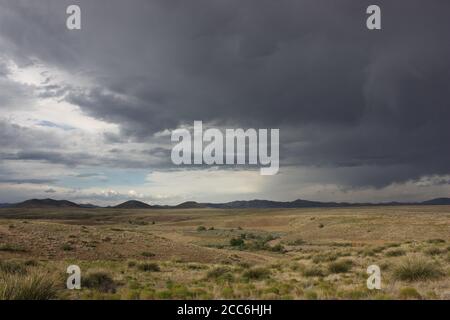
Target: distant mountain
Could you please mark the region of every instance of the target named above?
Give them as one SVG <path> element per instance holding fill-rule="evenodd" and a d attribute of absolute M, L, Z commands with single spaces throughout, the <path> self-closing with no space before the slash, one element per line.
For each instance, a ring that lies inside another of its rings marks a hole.
<path fill-rule="evenodd" d="M 450 198 L 437 198 L 422 202 L 421 203 L 421 204 L 426 205 L 450 205 Z"/>
<path fill-rule="evenodd" d="M 193 201 L 187 201 L 175 206 L 172 207 L 174 208 L 181 209 L 198 208 L 207 208 L 209 204 L 204 204 Z"/>
<path fill-rule="evenodd" d="M 124 209 L 149 209 L 154 208 L 154 207 L 146 203 L 139 201 L 135 200 L 131 200 L 120 204 L 113 207 L 111 208 Z"/>
<path fill-rule="evenodd" d="M 77 204 L 73 202 L 65 200 L 43 199 L 30 199 L 32 200 L 27 200 L 23 202 L 15 204 L 11 207 L 18 208 L 80 208 L 80 205 Z"/>
<path fill-rule="evenodd" d="M 164 205 L 152 205 L 136 200 L 130 200 L 115 206 L 109 206 L 104 208 L 129 209 L 198 209 L 205 208 L 228 209 L 238 209 L 291 208 L 323 208 L 344 207 L 367 206 L 394 206 L 417 205 L 450 205 L 450 198 L 437 198 L 426 201 L 414 203 L 399 202 L 379 203 L 358 203 L 336 202 L 323 202 L 298 199 L 293 201 L 287 201 L 255 200 L 234 201 L 223 203 L 201 203 L 193 201 L 188 201 L 174 206 Z M 73 202 L 65 200 L 41 199 L 32 199 L 16 204 L 0 204 L 0 209 L 3 208 L 82 208 L 86 209 L 93 208 L 102 208 L 92 204 L 77 204 Z"/>
<path fill-rule="evenodd" d="M 214 208 L 231 209 L 260 208 L 297 208 L 320 207 L 333 207 L 348 206 L 351 204 L 345 203 L 321 202 L 298 199 L 293 201 L 287 202 L 264 200 L 235 201 L 224 203 L 207 203 L 203 206 Z"/>

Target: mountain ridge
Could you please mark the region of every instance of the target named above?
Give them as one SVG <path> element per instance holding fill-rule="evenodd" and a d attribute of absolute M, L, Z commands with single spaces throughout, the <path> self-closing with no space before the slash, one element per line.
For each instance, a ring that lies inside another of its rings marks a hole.
<path fill-rule="evenodd" d="M 328 202 L 315 201 L 299 199 L 291 201 L 279 201 L 255 199 L 253 200 L 239 200 L 221 203 L 204 203 L 193 201 L 188 201 L 175 205 L 151 205 L 141 201 L 135 200 L 129 200 L 114 206 L 103 207 L 90 204 L 79 204 L 68 200 L 40 199 L 31 199 L 16 203 L 8 203 L 0 204 L 0 208 L 82 208 L 86 209 L 93 208 L 137 209 L 198 209 L 205 208 L 228 209 L 250 209 L 291 208 L 330 208 L 343 207 L 366 206 L 391 206 L 414 205 L 450 205 L 450 198 L 441 197 L 419 202 L 395 202 L 373 203 Z"/>

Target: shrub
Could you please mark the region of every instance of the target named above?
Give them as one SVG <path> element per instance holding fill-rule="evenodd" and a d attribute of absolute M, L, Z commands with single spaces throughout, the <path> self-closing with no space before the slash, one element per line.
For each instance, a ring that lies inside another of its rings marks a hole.
<path fill-rule="evenodd" d="M 144 264 L 139 264 L 138 267 L 139 270 L 147 272 L 159 272 L 160 270 L 160 268 L 158 264 L 154 263 L 142 263 Z"/>
<path fill-rule="evenodd" d="M 38 262 L 35 260 L 29 259 L 31 260 L 28 260 L 24 261 L 24 265 L 27 266 L 31 266 L 33 267 L 38 265 Z"/>
<path fill-rule="evenodd" d="M 244 245 L 245 243 L 243 239 L 239 238 L 232 238 L 230 241 L 230 245 L 234 247 L 239 247 Z"/>
<path fill-rule="evenodd" d="M 324 224 L 321 223 L 317 226 L 320 228 L 324 228 Z"/>
<path fill-rule="evenodd" d="M 270 272 L 268 269 L 262 268 L 253 268 L 255 269 L 251 269 L 244 272 L 243 275 L 244 278 L 250 280 L 262 280 L 270 277 Z"/>
<path fill-rule="evenodd" d="M 386 252 L 385 251 L 385 255 L 388 257 L 394 257 L 401 256 L 405 255 L 405 251 L 401 249 L 392 249 L 394 250 L 390 250 Z"/>
<path fill-rule="evenodd" d="M 63 244 L 61 248 L 62 250 L 67 251 L 72 251 L 74 249 L 71 245 L 67 243 L 68 244 Z"/>
<path fill-rule="evenodd" d="M 48 279 L 45 276 L 37 275 L 24 276 L 12 275 L 0 277 L 0 300 L 47 300 L 56 298 L 56 294 L 57 292 L 53 282 Z"/>
<path fill-rule="evenodd" d="M 197 229 L 197 231 L 201 232 L 202 231 L 206 231 L 207 230 L 205 226 L 198 226 Z"/>
<path fill-rule="evenodd" d="M 399 295 L 401 299 L 421 299 L 422 297 L 416 289 L 412 287 L 405 287 L 400 290 Z"/>
<path fill-rule="evenodd" d="M 395 279 L 405 281 L 419 281 L 430 280 L 440 278 L 444 273 L 435 265 L 422 258 L 410 258 L 405 260 L 399 265 L 395 269 L 393 274 Z"/>
<path fill-rule="evenodd" d="M 112 278 L 109 273 L 102 271 L 96 271 L 86 274 L 82 279 L 82 286 L 92 289 L 96 289 L 102 292 L 106 293 L 108 292 L 115 293 L 116 289 L 116 284 Z"/>
<path fill-rule="evenodd" d="M 329 264 L 328 269 L 330 273 L 344 273 L 349 272 L 353 264 L 354 263 L 350 260 L 338 260 L 340 261 L 336 261 Z"/>
<path fill-rule="evenodd" d="M 141 255 L 145 257 L 154 257 L 155 255 L 154 253 L 148 252 L 142 252 Z"/>

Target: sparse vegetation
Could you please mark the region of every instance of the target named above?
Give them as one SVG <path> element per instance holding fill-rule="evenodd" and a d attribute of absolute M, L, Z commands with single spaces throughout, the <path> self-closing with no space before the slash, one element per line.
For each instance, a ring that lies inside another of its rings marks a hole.
<path fill-rule="evenodd" d="M 21 263 L 16 261 L 0 261 L 0 273 L 13 274 L 25 274 L 27 271 L 24 265 L 24 264 Z"/>
<path fill-rule="evenodd" d="M 344 273 L 349 272 L 352 267 L 353 263 L 351 260 L 345 259 L 344 260 L 340 260 L 333 262 L 331 262 L 328 266 L 328 271 L 331 273 Z"/>
<path fill-rule="evenodd" d="M 270 277 L 271 272 L 267 269 L 263 268 L 255 268 L 248 270 L 243 273 L 243 278 L 250 280 L 261 280 Z"/>
<path fill-rule="evenodd" d="M 93 271 L 95 272 L 90 272 L 85 275 L 82 280 L 82 286 L 87 287 L 85 288 L 95 289 L 101 292 L 106 293 L 115 293 L 117 285 L 116 284 L 109 273 L 105 271 Z"/>
<path fill-rule="evenodd" d="M 443 214 L 435 215 L 436 207 L 385 207 L 351 208 L 304 210 L 256 210 L 199 210 L 142 210 L 91 209 L 75 213 L 59 209 L 43 211 L 0 209 L 0 273 L 2 298 L 14 298 L 33 295 L 31 290 L 15 289 L 16 294 L 5 293 L 5 279 L 13 279 L 23 285 L 29 279 L 45 276 L 46 281 L 53 284 L 47 294 L 43 283 L 42 299 L 292 299 L 446 299 L 445 289 L 450 286 L 450 235 L 441 233 L 450 213 L 450 207 L 439 207 Z M 377 263 L 381 268 L 384 281 L 389 281 L 390 286 L 383 286 L 383 292 L 367 290 L 364 284 L 367 278 L 366 267 Z M 82 268 L 81 290 L 65 290 L 66 269 L 69 264 L 78 264 Z M 410 224 L 411 219 L 420 220 L 420 224 Z M 73 250 L 64 251 L 65 245 L 69 245 Z M 405 263 L 419 258 L 422 262 Z M 320 222 L 325 226 L 323 230 L 317 228 Z M 204 226 L 205 230 L 197 231 L 198 226 Z M 35 289 L 38 283 L 27 287 Z M 22 223 L 26 216 L 28 223 Z"/>
<path fill-rule="evenodd" d="M 428 248 L 423 252 L 427 255 L 432 256 L 439 255 L 445 252 L 444 251 L 444 250 L 437 247 L 430 247 L 432 248 Z"/>
<path fill-rule="evenodd" d="M 245 243 L 243 239 L 241 238 L 232 238 L 230 241 L 230 245 L 233 247 L 242 247 Z"/>
<path fill-rule="evenodd" d="M 62 250 L 66 251 L 70 251 L 74 250 L 73 246 L 71 244 L 65 243 L 67 244 L 63 244 L 61 247 Z"/>
<path fill-rule="evenodd" d="M 388 257 L 396 257 L 405 255 L 405 251 L 401 249 L 391 249 L 393 250 L 389 250 L 385 252 L 385 255 Z"/>
<path fill-rule="evenodd" d="M 397 280 L 408 281 L 412 282 L 415 281 L 423 281 L 437 279 L 441 277 L 443 273 L 439 267 L 434 264 L 423 258 L 416 257 L 414 258 L 407 258 L 396 267 L 394 272 L 394 276 Z"/>
<path fill-rule="evenodd" d="M 0 278 L 0 300 L 47 300 L 56 298 L 57 294 L 57 290 L 53 282 L 44 275 L 30 275 L 26 276 L 14 275 L 5 275 Z"/>
<path fill-rule="evenodd" d="M 143 263 L 138 265 L 138 269 L 142 271 L 149 272 L 159 272 L 160 270 L 160 268 L 158 264 L 154 263 Z"/>
<path fill-rule="evenodd" d="M 144 257 L 151 258 L 149 257 L 154 257 L 155 255 L 154 253 L 146 251 L 145 251 L 140 254 Z"/>

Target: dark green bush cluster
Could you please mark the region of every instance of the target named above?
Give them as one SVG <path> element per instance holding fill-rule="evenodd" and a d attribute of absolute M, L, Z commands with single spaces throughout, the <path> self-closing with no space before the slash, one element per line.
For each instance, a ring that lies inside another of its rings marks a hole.
<path fill-rule="evenodd" d="M 330 273 L 344 273 L 349 272 L 352 267 L 353 263 L 351 260 L 345 259 L 344 260 L 340 260 L 333 262 L 329 264 L 328 269 Z"/>
<path fill-rule="evenodd" d="M 142 271 L 149 272 L 159 272 L 160 270 L 160 268 L 158 264 L 154 263 L 143 263 L 138 265 L 138 269 Z"/>
<path fill-rule="evenodd" d="M 81 282 L 82 287 L 86 287 L 91 289 L 95 289 L 105 293 L 115 293 L 117 285 L 108 272 L 100 271 L 95 271 L 87 274 L 82 278 L 82 284 Z"/>

